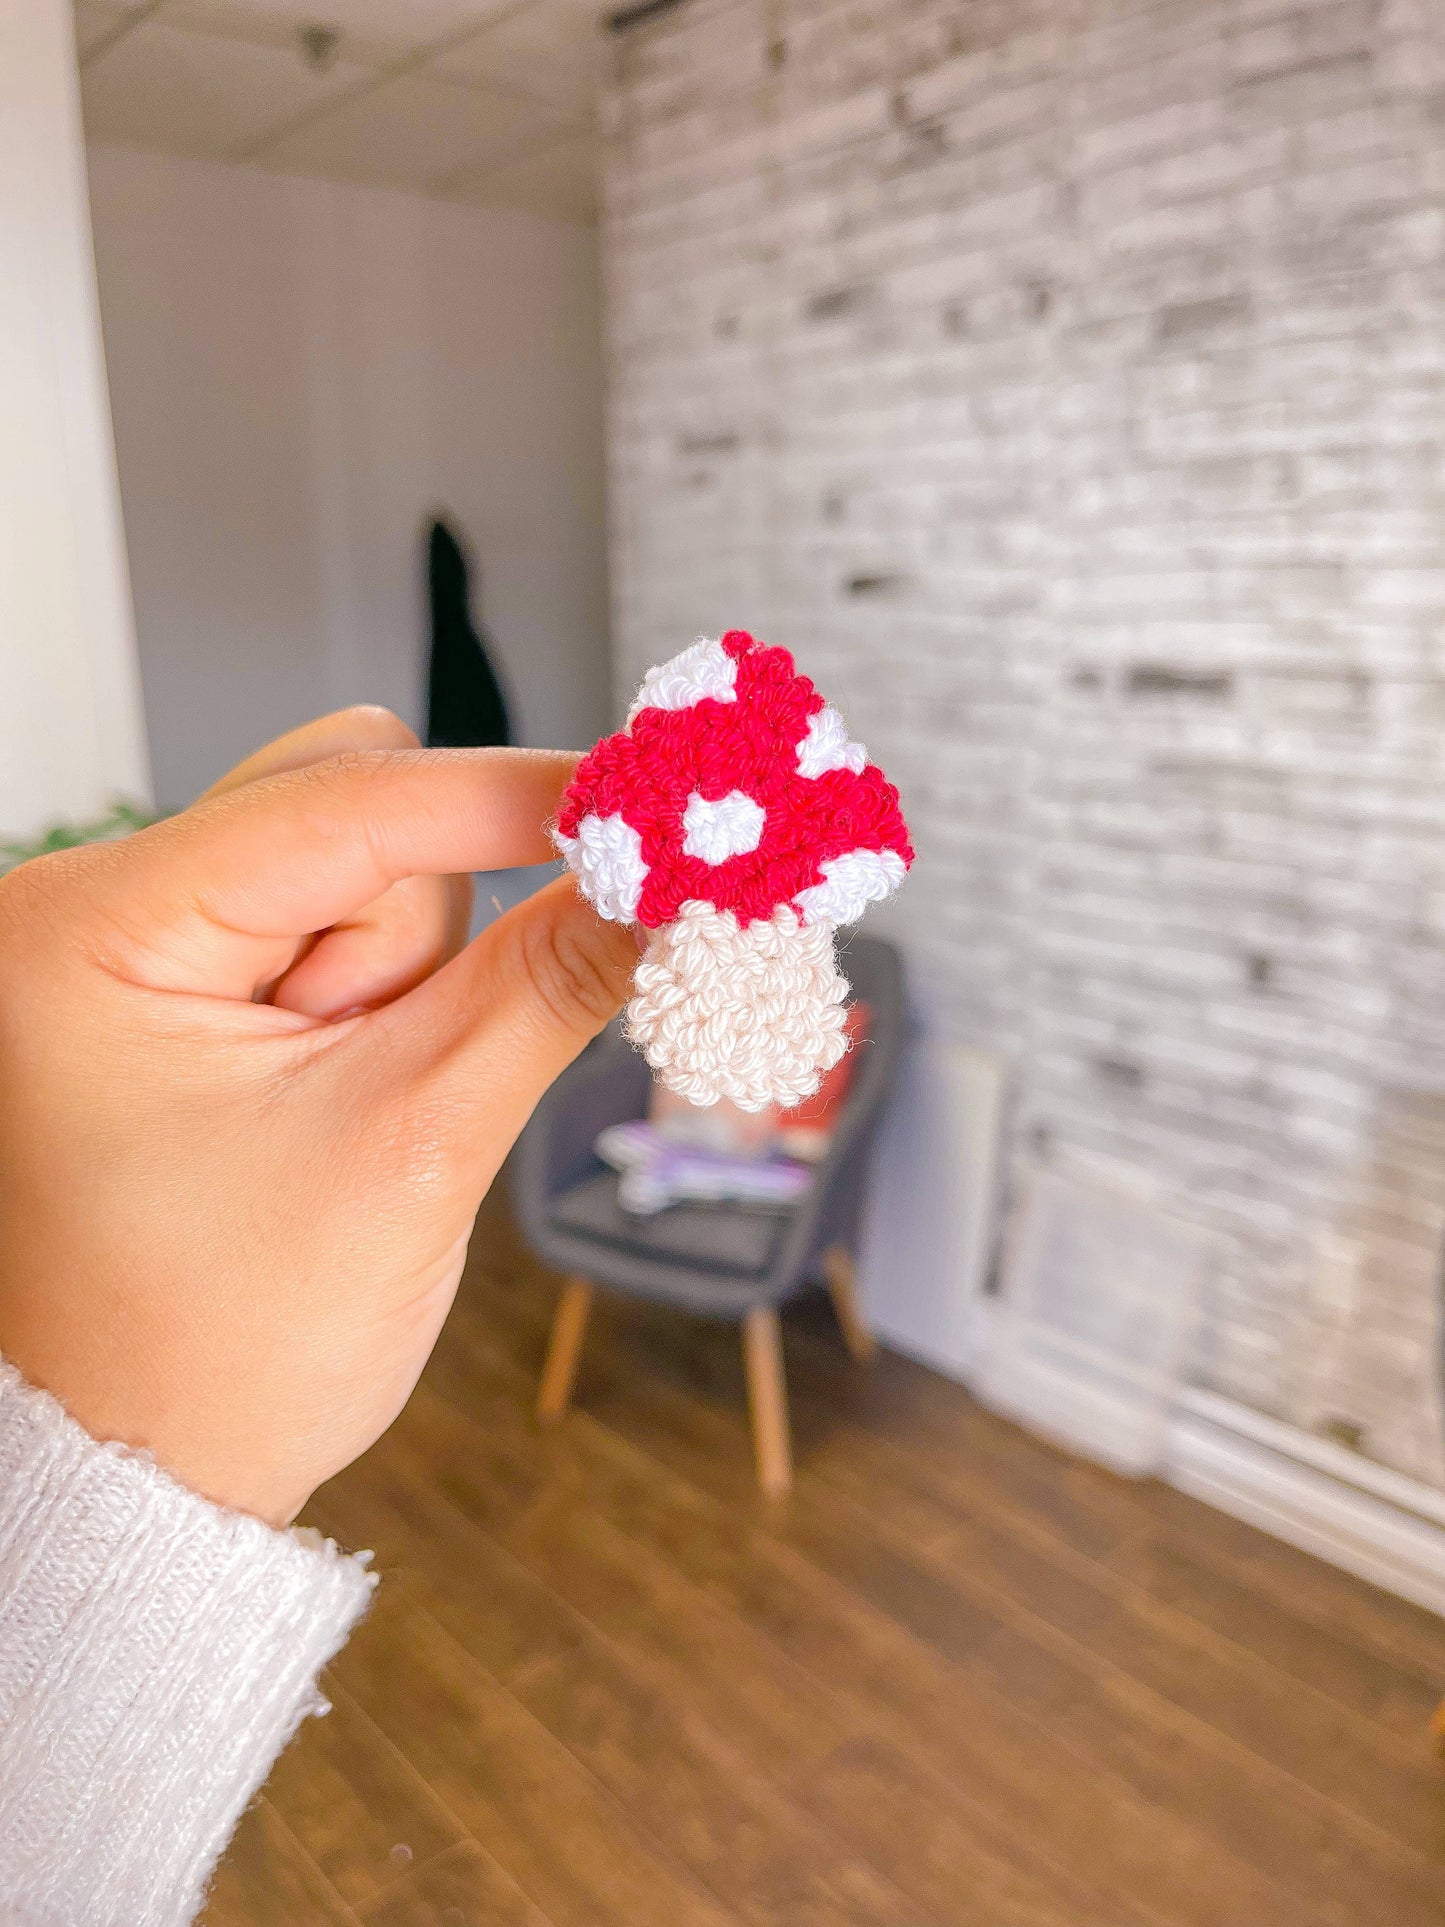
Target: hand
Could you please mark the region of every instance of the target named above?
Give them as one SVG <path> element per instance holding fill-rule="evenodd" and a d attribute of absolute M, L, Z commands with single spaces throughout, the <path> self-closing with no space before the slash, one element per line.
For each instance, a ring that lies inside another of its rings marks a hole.
<path fill-rule="evenodd" d="M 33 1383 L 52 1391 L 92 1435 L 144 1448 L 194 1491 L 280 1524 L 386 1429 L 406 1401 L 451 1304 L 478 1204 L 543 1089 L 620 1007 L 637 955 L 629 933 L 599 921 L 566 880 L 545 888 L 466 947 L 466 871 L 547 860 L 546 828 L 575 759 L 539 751 L 422 751 L 394 716 L 365 708 L 323 719 L 265 749 L 185 813 L 121 842 L 37 858 L 0 880 L 0 1351 Z"/>

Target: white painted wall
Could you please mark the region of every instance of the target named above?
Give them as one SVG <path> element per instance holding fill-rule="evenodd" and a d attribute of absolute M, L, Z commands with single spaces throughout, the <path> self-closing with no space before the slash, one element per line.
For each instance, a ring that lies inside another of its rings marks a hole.
<path fill-rule="evenodd" d="M 0 840 L 28 834 L 57 817 L 91 815 L 117 794 L 143 798 L 148 783 L 92 266 L 69 0 L 0 0 L 0 490 Z"/>
<path fill-rule="evenodd" d="M 97 265 L 149 728 L 160 800 L 179 805 L 257 743 L 314 713 L 353 700 L 383 701 L 416 723 L 422 714 L 426 620 L 420 529 L 429 510 L 443 505 L 470 539 L 482 565 L 480 611 L 513 693 L 525 741 L 586 745 L 606 722 L 608 670 L 595 242 L 588 229 L 523 213 L 450 207 L 402 195 L 98 148 L 89 157 Z"/>

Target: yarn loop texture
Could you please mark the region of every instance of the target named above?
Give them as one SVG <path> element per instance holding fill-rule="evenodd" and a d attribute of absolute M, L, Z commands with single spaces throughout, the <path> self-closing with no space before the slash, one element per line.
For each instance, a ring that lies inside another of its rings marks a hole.
<path fill-rule="evenodd" d="M 653 931 L 628 1012 L 628 1031 L 665 1084 L 702 1106 L 726 1096 L 748 1110 L 794 1105 L 810 1095 L 847 1046 L 842 1009 L 847 987 L 834 965 L 834 930 L 894 891 L 914 859 L 896 790 L 785 650 L 732 630 L 718 640 L 703 639 L 648 673 L 623 730 L 604 739 L 581 761 L 560 810 L 554 838 L 583 892 L 603 917 Z"/>
<path fill-rule="evenodd" d="M 735 914 L 700 901 L 685 904 L 676 922 L 655 933 L 636 974 L 634 995 L 627 1011 L 627 1032 L 669 1087 L 701 1107 L 726 1097 L 748 1112 L 797 1104 L 816 1092 L 823 1073 L 839 1061 L 847 1048 L 843 1005 L 848 986 L 835 967 L 833 928 L 822 924 L 803 926 L 790 906 L 781 906 L 772 918 L 741 926 Z"/>
<path fill-rule="evenodd" d="M 895 882 L 914 857 L 895 788 L 868 758 L 786 650 L 761 644 L 742 632 L 731 632 L 718 643 L 702 643 L 649 673 L 626 729 L 604 739 L 581 761 L 558 814 L 557 842 L 573 868 L 580 868 L 574 849 L 597 835 L 593 825 L 617 817 L 637 833 L 644 874 L 631 916 L 653 930 L 674 921 L 683 903 L 702 899 L 735 912 L 741 923 L 771 916 L 776 907 L 829 880 L 828 864 L 848 854 L 895 858 Z M 689 849 L 688 807 L 720 804 L 735 793 L 763 811 L 761 831 L 733 853 L 722 842 L 712 860 Z M 847 897 L 831 890 L 826 919 L 837 924 L 858 917 L 875 894 Z M 805 903 L 799 905 L 804 922 L 814 920 Z M 734 672 L 729 683 L 719 664 Z"/>

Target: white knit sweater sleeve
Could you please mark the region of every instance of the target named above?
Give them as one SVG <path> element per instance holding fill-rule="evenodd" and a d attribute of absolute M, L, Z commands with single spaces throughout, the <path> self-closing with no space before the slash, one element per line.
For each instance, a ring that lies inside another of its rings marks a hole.
<path fill-rule="evenodd" d="M 178 1927 L 198 1912 L 212 1869 L 244 1808 L 305 1714 L 327 1710 L 314 1681 L 365 1608 L 374 1581 L 364 1563 L 310 1532 L 277 1532 L 252 1517 L 222 1510 L 180 1486 L 144 1456 L 92 1440 L 50 1397 L 31 1389 L 0 1360 L 0 1918 L 10 1927 Z"/>

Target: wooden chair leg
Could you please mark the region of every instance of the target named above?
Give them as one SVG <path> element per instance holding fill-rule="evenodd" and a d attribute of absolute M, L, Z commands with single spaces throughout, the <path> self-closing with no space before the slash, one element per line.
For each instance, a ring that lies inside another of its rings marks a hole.
<path fill-rule="evenodd" d="M 778 1314 L 772 1306 L 755 1306 L 746 1315 L 743 1328 L 743 1350 L 758 1479 L 763 1492 L 770 1497 L 780 1496 L 789 1491 L 792 1481 L 792 1454 L 786 1385 Z"/>
<path fill-rule="evenodd" d="M 863 1319 L 858 1302 L 854 1269 L 850 1255 L 842 1246 L 834 1246 L 823 1255 L 822 1264 L 829 1294 L 846 1347 L 854 1359 L 863 1362 L 871 1361 L 876 1353 L 876 1342 Z"/>
<path fill-rule="evenodd" d="M 1430 1733 L 1435 1747 L 1443 1763 L 1445 1763 L 1445 1699 L 1435 1709 L 1430 1724 Z"/>
<path fill-rule="evenodd" d="M 560 1419 L 568 1407 L 575 1379 L 581 1348 L 595 1289 L 587 1279 L 573 1276 L 566 1280 L 554 1316 L 546 1358 L 540 1382 L 536 1409 L 538 1418 L 545 1423 Z"/>

